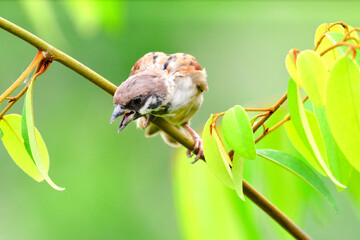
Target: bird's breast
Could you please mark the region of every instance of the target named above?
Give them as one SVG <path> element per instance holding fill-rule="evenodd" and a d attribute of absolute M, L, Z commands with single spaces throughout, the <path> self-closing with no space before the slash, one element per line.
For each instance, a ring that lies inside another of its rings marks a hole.
<path fill-rule="evenodd" d="M 199 108 L 203 100 L 203 96 L 202 93 L 190 77 L 178 77 L 174 79 L 174 84 L 172 88 L 169 92 L 169 97 L 168 95 L 169 100 L 167 104 L 168 106 L 168 113 L 161 116 L 173 124 L 178 125 L 188 122 L 189 120 L 195 113 Z"/>

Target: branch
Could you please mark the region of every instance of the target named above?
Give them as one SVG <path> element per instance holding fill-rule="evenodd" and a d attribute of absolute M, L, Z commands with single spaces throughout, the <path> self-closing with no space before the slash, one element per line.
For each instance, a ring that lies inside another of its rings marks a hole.
<path fill-rule="evenodd" d="M 0 17 L 0 27 L 14 35 L 22 39 L 37 48 L 38 50 L 46 53 L 48 58 L 59 62 L 65 66 L 73 70 L 93 83 L 111 95 L 113 95 L 117 87 L 113 84 L 89 68 L 61 51 L 55 48 L 41 39 L 16 25 Z M 244 180 L 243 183 L 244 191 L 245 195 L 263 210 L 293 236 L 298 239 L 310 239 L 301 229 L 277 208 L 272 204 L 263 196 L 259 193 Z M 161 118 L 156 117 L 151 121 L 162 130 L 176 140 L 185 147 L 192 150 L 195 142 L 190 138 Z M 272 113 L 270 113 L 269 116 L 265 116 L 259 121 L 261 126 Z M 286 100 L 286 94 L 279 102 L 277 108 L 275 110 Z"/>

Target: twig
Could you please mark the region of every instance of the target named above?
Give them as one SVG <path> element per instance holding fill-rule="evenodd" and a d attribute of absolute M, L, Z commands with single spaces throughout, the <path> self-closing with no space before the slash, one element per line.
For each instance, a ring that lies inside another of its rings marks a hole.
<path fill-rule="evenodd" d="M 24 40 L 38 49 L 38 50 L 47 52 L 53 60 L 57 61 L 78 73 L 111 95 L 115 94 L 116 86 L 95 72 L 69 56 L 53 47 L 34 35 L 12 23 L 0 17 L 0 27 Z M 277 222 L 287 231 L 297 239 L 310 239 L 301 229 L 263 196 L 259 193 L 245 181 L 243 181 L 244 185 L 244 192 L 248 197 L 251 200 L 262 209 Z M 162 130 L 187 148 L 192 150 L 195 142 L 189 137 L 184 134 L 161 118 L 155 118 L 151 121 Z M 286 99 L 286 94 L 274 107 L 274 112 Z M 265 122 L 268 117 L 270 117 L 273 111 L 271 111 L 268 116 L 263 117 L 259 122 L 261 122 L 260 126 Z M 255 125 L 254 127 L 255 131 L 257 129 Z"/>
<path fill-rule="evenodd" d="M 268 114 L 262 117 L 252 128 L 253 132 L 255 133 L 258 128 L 269 118 L 270 118 L 273 113 L 286 101 L 287 97 L 287 93 L 285 93 L 279 101 L 272 107 L 270 111 L 268 111 Z"/>
<path fill-rule="evenodd" d="M 39 63 L 30 81 L 29 82 L 22 90 L 18 95 L 10 99 L 9 105 L 0 113 L 0 119 L 2 119 L 6 112 L 22 97 L 26 92 L 31 82 L 36 80 L 37 77 L 45 72 L 48 68 L 51 62 L 47 61 L 45 61 L 40 63 Z M 39 53 L 41 53 L 40 51 Z"/>
<path fill-rule="evenodd" d="M 255 141 L 255 143 L 259 142 L 261 139 L 267 135 L 275 130 L 283 124 L 289 120 L 290 120 L 290 116 L 288 113 L 282 120 L 277 123 L 272 127 L 265 130 L 263 132 Z M 305 103 L 308 98 L 308 96 L 306 96 L 303 100 L 302 102 Z"/>
<path fill-rule="evenodd" d="M 332 45 L 320 53 L 319 55 L 322 56 L 331 50 L 337 47 L 342 46 L 346 46 L 355 53 L 356 53 L 356 48 L 360 48 L 360 45 L 352 44 L 348 42 L 344 42 L 340 41 L 342 42 L 337 42 L 337 43 Z M 348 55 L 348 52 L 347 53 Z"/>
<path fill-rule="evenodd" d="M 35 68 L 43 59 L 44 57 L 42 53 L 42 52 L 39 51 L 35 58 L 27 68 L 13 84 L 0 96 L 0 103 L 4 101 L 21 83 L 23 83 L 26 78 Z"/>
<path fill-rule="evenodd" d="M 326 34 L 332 27 L 336 25 L 340 25 L 344 27 L 345 31 L 348 31 L 348 26 L 343 22 L 334 22 L 336 23 L 328 24 L 323 33 L 320 37 L 316 44 L 314 48 L 314 51 L 316 51 L 319 46 L 324 38 L 325 38 Z"/>

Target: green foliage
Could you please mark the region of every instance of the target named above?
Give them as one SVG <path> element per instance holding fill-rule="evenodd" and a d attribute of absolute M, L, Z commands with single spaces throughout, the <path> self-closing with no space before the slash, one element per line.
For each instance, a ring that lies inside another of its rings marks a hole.
<path fill-rule="evenodd" d="M 290 51 L 286 61 L 288 71 L 297 84 L 290 80 L 288 92 L 289 96 L 289 110 L 292 121 L 285 124 L 288 133 L 294 145 L 298 150 L 317 171 L 323 174 L 323 170 L 335 184 L 337 184 L 340 190 L 348 184 L 351 177 L 353 166 L 360 172 L 360 151 L 357 146 L 360 139 L 360 123 L 358 117 L 360 113 L 360 72 L 359 68 L 360 58 L 360 52 L 356 44 L 360 41 L 356 30 L 347 35 L 347 31 L 353 31 L 351 26 L 344 27 L 340 25 L 331 25 L 323 24 L 317 30 L 315 36 L 315 48 L 316 52 L 308 50 L 302 51 L 297 57 L 295 52 Z M 310 99 L 314 104 L 314 115 L 307 112 L 303 114 L 303 105 L 300 101 L 300 90 L 299 86 L 304 88 Z M 315 159 L 320 164 L 322 169 L 315 163 Z M 344 55 L 351 54 L 353 58 Z M 333 44 L 338 44 L 334 49 Z"/>
<path fill-rule="evenodd" d="M 319 164 L 311 150 L 306 146 L 304 142 L 300 137 L 295 128 L 292 120 L 288 121 L 284 124 L 287 133 L 291 141 L 296 149 L 310 164 L 313 167 L 322 175 L 326 175 L 325 173 Z"/>
<path fill-rule="evenodd" d="M 326 68 L 325 62 L 323 60 L 315 51 L 305 50 L 298 55 L 296 64 L 297 66 L 297 70 L 301 84 L 311 99 L 314 105 L 323 106 L 325 103 L 325 89 L 326 81 L 328 77 L 328 72 Z"/>
<path fill-rule="evenodd" d="M 230 167 L 228 163 L 230 160 L 228 155 L 222 144 L 218 144 L 219 140 L 221 141 L 219 135 L 214 128 L 210 133 L 210 127 L 213 121 L 213 116 L 211 116 L 206 123 L 202 135 L 203 144 L 205 159 L 206 157 L 207 164 L 210 169 L 214 174 L 216 176 L 227 186 L 234 189 L 234 186 Z"/>
<path fill-rule="evenodd" d="M 238 155 L 235 151 L 233 158 L 233 166 L 232 171 L 234 184 L 236 192 L 240 199 L 242 199 L 244 202 L 245 200 L 245 199 L 243 191 L 243 186 L 242 182 L 243 180 L 244 164 L 245 160 L 242 156 Z"/>
<path fill-rule="evenodd" d="M 331 204 L 333 208 L 337 211 L 337 207 L 335 202 L 329 191 L 322 180 L 318 177 L 314 171 L 306 165 L 303 161 L 296 158 L 286 153 L 279 151 L 271 149 L 261 149 L 257 150 L 257 154 L 263 158 L 271 161 L 283 167 L 287 170 L 303 179 L 303 180 L 317 191 Z"/>
<path fill-rule="evenodd" d="M 32 158 L 29 154 L 25 147 L 21 132 L 21 116 L 16 114 L 9 114 L 4 117 L 0 122 L 0 128 L 3 133 L 2 141 L 6 149 L 11 157 L 18 166 L 27 174 L 34 179 L 39 182 L 44 179 L 40 173 L 34 162 Z M 45 144 L 38 130 L 35 127 L 35 135 L 42 163 L 46 172 L 48 171 L 49 167 L 49 157 L 47 149 Z"/>
<path fill-rule="evenodd" d="M 224 115 L 222 121 L 222 127 L 225 140 L 228 145 L 238 154 L 246 159 L 255 159 L 256 155 L 256 151 L 253 134 L 249 119 L 247 114 L 244 109 L 240 106 L 235 106 L 228 110 Z"/>
<path fill-rule="evenodd" d="M 0 140 L 3 136 L 3 133 L 0 127 Z"/>
<path fill-rule="evenodd" d="M 203 130 L 204 154 L 210 169 L 225 185 L 230 186 L 230 181 L 234 181 L 230 188 L 235 188 L 239 197 L 244 200 L 242 183 L 245 159 L 250 156 L 255 149 L 254 138 L 251 126 L 254 122 L 250 121 L 244 109 L 240 106 L 236 106 L 223 113 L 222 126 L 224 137 L 229 146 L 234 149 L 233 159 L 231 160 L 223 143 L 216 127 L 216 121 L 219 115 L 211 116 L 208 120 Z M 327 160 L 324 141 L 322 137 L 320 128 L 315 116 L 312 112 L 305 110 L 302 104 L 299 90 L 294 81 L 290 78 L 289 87 L 289 104 L 292 114 L 293 119 L 300 128 L 299 132 L 290 122 L 287 128 L 291 131 L 291 137 L 297 141 L 296 145 L 312 160 L 320 158 L 319 165 L 316 160 L 312 162 L 321 172 L 322 168 L 321 161 L 328 168 L 323 159 Z M 257 154 L 281 166 L 300 177 L 314 188 L 325 197 L 334 208 L 337 209 L 336 205 L 329 192 L 321 180 L 313 171 L 313 170 L 301 161 L 294 157 L 285 153 L 273 150 L 258 150 Z M 333 178 L 330 171 L 325 169 L 325 172 Z M 317 151 L 315 154 L 313 146 L 315 146 Z M 311 137 L 311 143 L 307 138 Z M 306 124 L 306 129 L 302 126 Z M 299 137 L 301 133 L 303 138 Z"/>
<path fill-rule="evenodd" d="M 335 64 L 332 71 L 331 71 L 326 91 L 326 114 L 332 134 L 341 149 L 348 160 L 357 171 L 360 171 L 360 150 L 358 144 L 360 140 L 360 71 L 358 66 L 354 60 L 346 56 L 339 59 Z"/>
<path fill-rule="evenodd" d="M 319 149 L 319 147 L 324 148 L 323 144 L 319 142 L 320 137 L 318 131 L 311 131 L 319 128 L 312 124 L 313 128 L 311 130 L 311 126 L 307 118 L 300 94 L 300 89 L 292 79 L 290 79 L 288 87 L 288 94 L 289 110 L 292 121 L 296 130 L 298 134 L 309 151 L 311 151 L 326 174 L 334 183 L 340 187 L 345 188 L 345 186 L 340 183 L 333 175 L 328 166 L 326 162 L 326 158 L 324 158 Z M 318 139 L 318 146 L 315 139 Z M 313 136 L 317 136 L 316 138 Z"/>
<path fill-rule="evenodd" d="M 34 161 L 42 177 L 48 182 L 50 186 L 57 190 L 66 190 L 63 188 L 59 187 L 51 180 L 43 163 L 41 159 L 41 155 L 40 153 L 38 144 L 36 140 L 35 134 L 35 130 L 33 112 L 33 88 L 34 80 L 32 80 L 29 86 L 26 96 L 23 111 L 23 115 L 21 127 L 22 132 L 22 136 L 24 140 L 24 144 L 27 151 L 32 160 Z"/>
<path fill-rule="evenodd" d="M 326 117 L 325 107 L 321 107 L 315 106 L 314 111 L 321 130 L 321 134 L 323 138 L 325 146 L 325 151 L 327 158 L 327 163 L 329 164 L 330 168 L 336 179 L 337 179 L 345 185 L 348 184 L 352 175 L 353 167 L 349 163 L 337 144 L 329 127 L 327 118 Z M 342 187 L 337 189 L 342 190 Z"/>

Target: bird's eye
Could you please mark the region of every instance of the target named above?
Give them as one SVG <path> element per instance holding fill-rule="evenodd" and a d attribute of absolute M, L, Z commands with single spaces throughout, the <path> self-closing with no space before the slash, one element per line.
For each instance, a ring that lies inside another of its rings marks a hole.
<path fill-rule="evenodd" d="M 133 101 L 134 104 L 137 105 L 141 104 L 141 98 L 135 98 Z"/>

